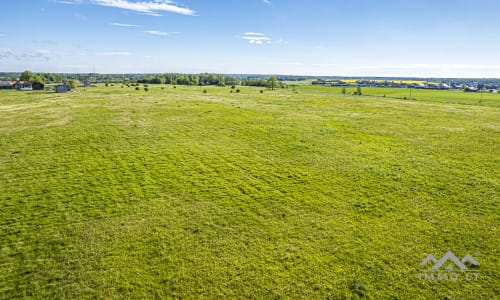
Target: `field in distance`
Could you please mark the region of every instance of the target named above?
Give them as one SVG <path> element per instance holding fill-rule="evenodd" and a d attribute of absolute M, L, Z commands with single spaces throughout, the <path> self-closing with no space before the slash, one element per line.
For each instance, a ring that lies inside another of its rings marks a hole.
<path fill-rule="evenodd" d="M 363 89 L 364 96 L 342 95 L 340 88 L 300 86 L 275 90 L 246 87 L 195 87 L 150 85 L 146 91 L 119 85 L 81 89 L 71 93 L 0 91 L 0 299 L 128 299 L 173 298 L 193 299 L 234 298 L 273 299 L 410 299 L 492 299 L 500 297 L 499 215 L 500 159 L 500 94 L 473 94 L 443 91 L 413 91 L 411 98 L 405 89 Z M 431 268 L 420 264 L 431 253 L 438 259 L 450 250 L 460 259 L 470 253 L 480 266 L 466 265 L 478 278 L 467 281 L 462 270 L 457 280 L 425 280 L 420 276 Z"/>

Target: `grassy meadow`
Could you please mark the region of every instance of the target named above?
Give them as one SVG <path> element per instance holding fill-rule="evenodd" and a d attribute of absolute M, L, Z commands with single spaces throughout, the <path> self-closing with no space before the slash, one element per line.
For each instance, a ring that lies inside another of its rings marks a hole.
<path fill-rule="evenodd" d="M 412 100 L 396 99 L 410 96 L 405 89 L 362 89 L 367 96 L 343 96 L 338 88 L 301 86 L 273 91 L 241 86 L 239 94 L 226 87 L 149 86 L 149 91 L 119 86 L 80 88 L 71 93 L 0 91 L 0 299 L 500 299 L 500 94 L 470 94 L 457 92 L 412 90 Z M 420 280 L 421 262 L 431 252 L 438 259 L 451 249 L 460 259 L 470 253 L 479 263 L 479 280 Z"/>

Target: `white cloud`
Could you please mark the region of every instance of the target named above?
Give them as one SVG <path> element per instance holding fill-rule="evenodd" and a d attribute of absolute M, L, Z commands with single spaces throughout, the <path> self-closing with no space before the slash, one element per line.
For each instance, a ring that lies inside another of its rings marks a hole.
<path fill-rule="evenodd" d="M 51 2 L 62 4 L 82 4 L 84 0 L 54 0 Z"/>
<path fill-rule="evenodd" d="M 247 36 L 265 36 L 265 34 L 256 32 L 245 32 L 244 35 Z"/>
<path fill-rule="evenodd" d="M 186 15 L 195 15 L 195 11 L 193 10 L 175 5 L 172 1 L 168 0 L 160 0 L 148 1 L 134 2 L 127 0 L 90 0 L 97 5 L 118 8 L 129 10 L 150 15 L 157 16 L 159 11 L 163 11 Z"/>
<path fill-rule="evenodd" d="M 265 34 L 256 32 L 245 32 L 241 39 L 243 39 L 247 41 L 251 44 L 261 45 L 265 44 L 269 44 L 272 43 L 272 39 Z"/>
<path fill-rule="evenodd" d="M 271 1 L 269 0 L 262 0 L 263 3 L 267 4 L 271 4 Z"/>
<path fill-rule="evenodd" d="M 138 25 L 128 24 L 121 23 L 115 22 L 109 24 L 113 26 L 124 27 L 138 27 Z"/>
<path fill-rule="evenodd" d="M 130 52 L 120 51 L 112 51 L 110 52 L 100 52 L 95 54 L 98 56 L 128 56 L 132 54 Z"/>
<path fill-rule="evenodd" d="M 5 48 L 0 48 L 0 61 L 5 60 L 11 62 L 11 61 L 26 62 L 45 62 L 49 61 L 52 55 L 51 51 L 45 50 L 24 50 Z"/>
<path fill-rule="evenodd" d="M 160 36 L 165 36 L 169 35 L 169 33 L 155 30 L 147 30 L 143 32 L 153 35 Z"/>

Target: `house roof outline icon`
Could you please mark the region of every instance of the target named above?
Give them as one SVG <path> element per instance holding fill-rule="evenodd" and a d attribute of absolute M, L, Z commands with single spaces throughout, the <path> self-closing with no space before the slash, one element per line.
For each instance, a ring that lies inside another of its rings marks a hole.
<path fill-rule="evenodd" d="M 465 264 L 467 262 L 471 263 L 472 265 L 479 266 L 479 264 L 469 253 L 460 260 L 450 249 L 443 257 L 438 260 L 430 253 L 421 263 L 422 267 L 426 265 L 430 262 L 433 262 L 434 264 L 432 268 L 434 270 L 438 270 L 443 267 L 446 263 L 451 262 L 461 270 L 469 270 Z M 454 270 L 453 265 L 449 265 L 449 266 L 444 269 L 448 270 Z"/>
<path fill-rule="evenodd" d="M 475 266 L 479 266 L 479 263 L 469 254 L 468 254 L 463 258 L 462 258 L 461 262 L 465 264 L 467 262 L 468 262 Z"/>
<path fill-rule="evenodd" d="M 429 254 L 421 263 L 422 266 L 424 266 L 428 264 L 429 262 L 430 261 L 434 263 L 434 264 L 437 263 L 437 259 L 432 255 L 434 254 Z"/>

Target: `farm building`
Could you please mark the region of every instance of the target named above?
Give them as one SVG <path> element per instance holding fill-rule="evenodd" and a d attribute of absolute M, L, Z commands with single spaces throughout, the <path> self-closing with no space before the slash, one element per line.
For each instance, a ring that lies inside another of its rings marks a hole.
<path fill-rule="evenodd" d="M 0 81 L 0 89 L 14 89 L 15 87 L 15 82 L 5 81 Z"/>
<path fill-rule="evenodd" d="M 27 81 L 17 81 L 15 84 L 15 88 L 19 90 L 32 90 L 32 83 Z"/>
<path fill-rule="evenodd" d="M 36 82 L 32 84 L 32 89 L 35 90 L 44 90 L 44 84 L 39 82 Z"/>
<path fill-rule="evenodd" d="M 71 89 L 69 85 L 65 84 L 59 84 L 61 85 L 56 85 L 55 88 L 56 93 L 63 93 L 71 91 Z"/>

